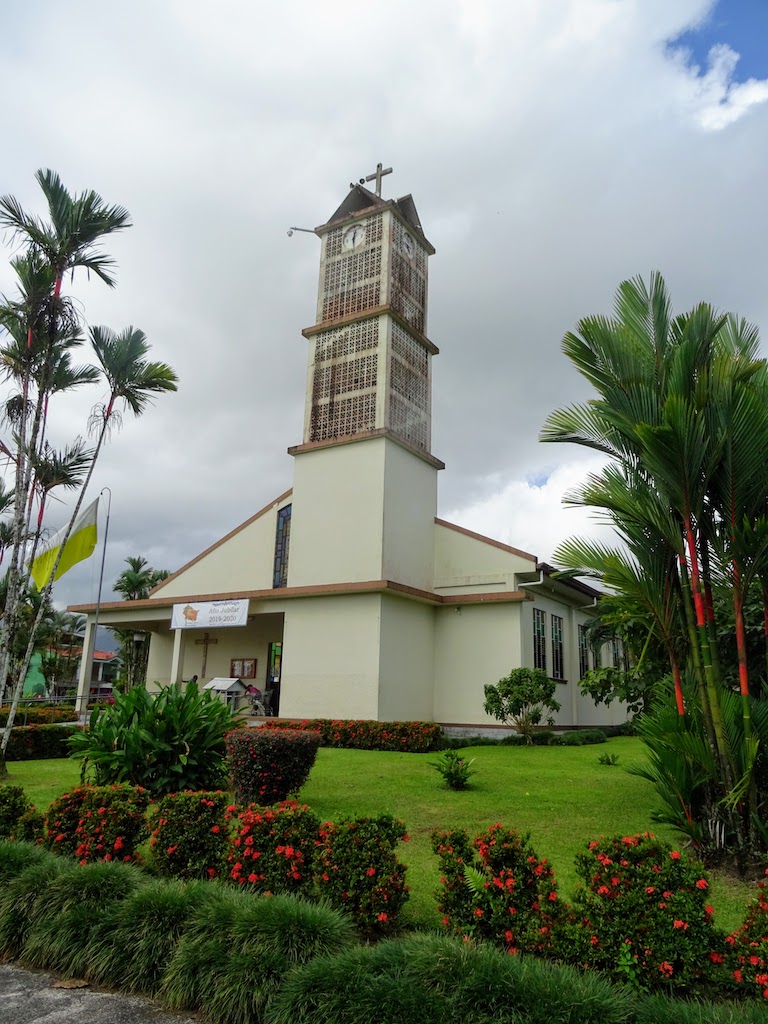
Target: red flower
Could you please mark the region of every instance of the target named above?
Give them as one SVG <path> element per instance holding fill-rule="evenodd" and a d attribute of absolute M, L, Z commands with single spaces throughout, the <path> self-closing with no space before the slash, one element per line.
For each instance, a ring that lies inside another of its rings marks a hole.
<path fill-rule="evenodd" d="M 708 888 L 708 883 L 706 879 L 700 878 L 695 884 L 698 889 L 704 890 Z"/>
<path fill-rule="evenodd" d="M 689 927 L 688 923 L 682 920 L 676 919 L 673 923 L 673 927 L 678 930 L 682 929 L 685 930 Z"/>
<path fill-rule="evenodd" d="M 381 922 L 383 922 L 387 921 L 388 917 L 386 913 L 382 912 L 378 914 L 377 920 Z"/>
<path fill-rule="evenodd" d="M 659 969 L 661 974 L 666 977 L 671 977 L 673 973 L 673 969 L 672 965 L 665 961 L 660 964 Z"/>
<path fill-rule="evenodd" d="M 373 867 L 369 867 L 366 871 L 366 875 L 370 877 L 374 876 L 376 873 L 376 869 Z"/>
<path fill-rule="evenodd" d="M 679 852 L 675 850 L 674 850 L 670 852 L 670 858 L 674 860 L 680 860 L 681 856 Z"/>

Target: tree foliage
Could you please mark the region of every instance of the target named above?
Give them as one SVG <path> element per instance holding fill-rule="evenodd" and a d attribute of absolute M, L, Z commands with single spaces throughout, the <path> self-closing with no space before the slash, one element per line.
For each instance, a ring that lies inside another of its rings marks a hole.
<path fill-rule="evenodd" d="M 614 315 L 586 317 L 563 340 L 563 351 L 596 391 L 590 401 L 551 413 L 541 434 L 543 441 L 576 443 L 606 455 L 606 466 L 565 497 L 567 503 L 592 507 L 615 529 L 617 544 L 575 539 L 562 544 L 554 555 L 568 575 L 595 578 L 615 594 L 614 603 L 632 617 L 636 641 L 644 638 L 640 656 L 651 650 L 655 659 L 663 652 L 673 684 L 674 708 L 682 722 L 645 736 L 656 757 L 665 758 L 664 748 L 676 751 L 668 770 L 678 772 L 681 792 L 689 778 L 705 776 L 706 808 L 715 817 L 707 831 L 711 847 L 734 849 L 742 863 L 763 844 L 756 825 L 768 808 L 755 782 L 768 751 L 755 724 L 768 649 L 759 668 L 749 657 L 745 611 L 750 593 L 759 587 L 768 637 L 768 364 L 760 357 L 757 327 L 732 314 L 722 314 L 704 302 L 674 317 L 664 280 L 655 272 L 647 285 L 640 277 L 621 283 L 616 296 Z M 732 636 L 736 662 L 724 663 L 723 623 Z M 680 809 L 682 826 L 699 812 L 688 803 Z"/>
<path fill-rule="evenodd" d="M 556 712 L 560 710 L 560 705 L 554 698 L 557 684 L 540 669 L 519 668 L 513 670 L 496 684 L 489 684 L 484 687 L 485 698 L 484 705 L 485 712 L 505 724 L 512 724 L 525 737 L 528 744 L 532 743 L 533 729 L 542 722 L 545 711 Z M 547 724 L 554 725 L 554 718 L 550 714 L 546 719 Z"/>

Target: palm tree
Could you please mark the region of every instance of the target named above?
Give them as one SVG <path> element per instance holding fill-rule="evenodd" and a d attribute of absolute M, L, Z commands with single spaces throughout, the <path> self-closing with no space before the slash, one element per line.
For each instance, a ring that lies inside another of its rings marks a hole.
<path fill-rule="evenodd" d="M 15 490 L 17 495 L 5 625 L 6 649 L 12 641 L 16 623 L 16 607 L 22 581 L 23 554 L 27 533 L 25 518 L 32 476 L 29 452 L 37 449 L 37 433 L 44 411 L 48 380 L 43 373 L 31 429 L 32 443 L 27 438 L 28 401 L 34 366 L 39 359 L 46 368 L 60 338 L 72 335 L 78 316 L 70 301 L 61 297 L 63 277 L 79 268 L 92 272 L 110 287 L 114 285 L 112 270 L 114 261 L 100 249 L 99 242 L 105 236 L 130 226 L 129 214 L 123 207 L 107 205 L 96 192 L 89 190 L 78 195 L 69 193 L 53 170 L 40 170 L 36 177 L 47 203 L 49 218 L 47 222 L 26 213 L 13 196 L 0 196 L 0 227 L 9 228 L 13 236 L 25 245 L 25 253 L 12 262 L 21 290 L 20 300 L 0 307 L 0 324 L 6 327 L 15 321 L 12 337 L 26 336 L 27 358 L 24 362 L 21 381 L 21 404 L 15 456 Z M 4 690 L 7 677 L 7 659 L 0 655 L 0 694 Z"/>
<path fill-rule="evenodd" d="M 45 598 L 49 597 L 62 553 L 78 515 L 102 447 L 111 428 L 121 423 L 121 404 L 138 418 L 157 394 L 177 390 L 177 376 L 168 364 L 148 360 L 149 345 L 143 332 L 130 326 L 118 335 L 106 327 L 95 327 L 90 330 L 91 342 L 109 389 L 108 399 L 95 409 L 90 420 L 97 433 L 97 438 L 90 463 L 66 531 L 62 539 L 58 556 L 52 568 L 50 579 L 43 591 Z M 4 756 L 12 725 L 6 724 L 0 748 L 0 759 Z M 30 639 L 25 660 L 25 671 L 34 650 L 32 639 Z M 12 724 L 16 697 L 7 721 Z M 38 628 L 41 618 L 40 614 L 33 628 Z"/>
<path fill-rule="evenodd" d="M 618 290 L 614 318 L 594 317 L 580 321 L 577 333 L 566 335 L 562 348 L 598 392 L 589 403 L 552 413 L 543 429 L 542 441 L 574 442 L 605 453 L 612 462 L 602 474 L 594 474 L 570 500 L 599 507 L 617 530 L 630 557 L 573 542 L 556 553 L 574 571 L 586 571 L 643 601 L 668 655 L 676 686 L 678 718 L 686 716 L 680 680 L 687 668 L 695 681 L 698 711 L 718 768 L 716 780 L 733 839 L 744 846 L 750 826 L 739 800 L 753 785 L 758 743 L 752 735 L 742 613 L 748 583 L 755 575 L 768 574 L 768 526 L 764 519 L 768 479 L 768 372 L 758 353 L 757 329 L 736 317 L 720 315 L 704 302 L 674 319 L 663 278 L 654 273 L 648 286 L 640 279 L 624 282 Z M 732 589 L 739 651 L 742 719 L 737 736 L 731 718 L 733 706 L 723 682 L 716 641 L 713 584 L 728 577 Z M 648 563 L 657 552 L 660 562 Z"/>
<path fill-rule="evenodd" d="M 141 600 L 146 599 L 154 587 L 169 575 L 168 570 L 154 570 L 143 556 L 130 556 L 124 560 L 129 567 L 123 570 L 113 586 L 114 591 L 121 594 L 126 601 Z M 122 659 L 128 688 L 145 683 L 149 649 L 149 634 L 132 630 L 115 629 L 114 631 L 121 643 Z M 137 636 L 143 637 L 143 642 L 137 643 Z"/>

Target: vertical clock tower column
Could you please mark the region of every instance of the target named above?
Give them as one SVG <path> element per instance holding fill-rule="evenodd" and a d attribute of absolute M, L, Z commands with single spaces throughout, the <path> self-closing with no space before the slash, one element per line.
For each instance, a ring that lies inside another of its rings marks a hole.
<path fill-rule="evenodd" d="M 436 473 L 444 465 L 431 454 L 431 359 L 439 351 L 426 335 L 428 259 L 435 251 L 426 238 L 411 196 L 389 201 L 361 185 L 355 185 L 327 223 L 315 229 L 322 242 L 316 323 L 302 333 L 310 341 L 303 443 L 289 450 L 296 458 L 288 586 L 298 586 L 388 580 L 431 591 L 433 584 L 433 533 L 436 510 Z"/>

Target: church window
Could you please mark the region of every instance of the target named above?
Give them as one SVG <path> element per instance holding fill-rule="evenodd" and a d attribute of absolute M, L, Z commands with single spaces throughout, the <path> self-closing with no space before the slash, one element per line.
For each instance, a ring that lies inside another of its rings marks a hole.
<path fill-rule="evenodd" d="M 582 680 L 589 670 L 589 653 L 590 647 L 587 626 L 582 624 L 578 627 L 579 639 L 579 676 Z"/>
<path fill-rule="evenodd" d="M 277 516 L 273 587 L 278 588 L 287 586 L 288 562 L 290 535 L 291 512 L 292 506 L 288 504 L 279 510 Z"/>
<path fill-rule="evenodd" d="M 552 614 L 551 619 L 552 649 L 552 678 L 560 680 L 564 680 L 564 653 L 563 630 L 563 617 Z"/>
<path fill-rule="evenodd" d="M 533 608 L 534 622 L 534 667 L 541 670 L 546 671 L 546 612 L 540 609 Z"/>

